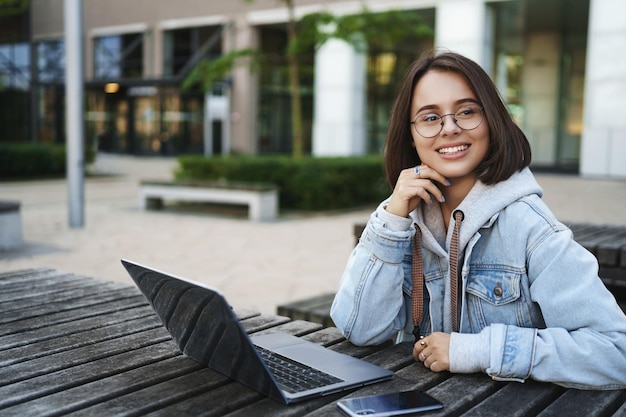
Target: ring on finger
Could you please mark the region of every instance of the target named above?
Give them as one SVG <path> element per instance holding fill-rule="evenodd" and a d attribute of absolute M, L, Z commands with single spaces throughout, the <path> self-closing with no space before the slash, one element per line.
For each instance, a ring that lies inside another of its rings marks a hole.
<path fill-rule="evenodd" d="M 419 355 L 419 359 L 422 361 L 425 361 L 426 359 L 425 355 L 424 355 L 422 351 Z"/>
<path fill-rule="evenodd" d="M 415 171 L 415 175 L 416 173 L 419 177 L 420 179 L 421 177 L 421 175 L 419 166 L 415 166 L 414 171 Z"/>

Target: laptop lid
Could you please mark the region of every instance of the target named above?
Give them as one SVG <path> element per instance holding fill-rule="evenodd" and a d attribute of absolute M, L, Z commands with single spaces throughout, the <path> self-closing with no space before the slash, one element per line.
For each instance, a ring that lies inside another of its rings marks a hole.
<path fill-rule="evenodd" d="M 122 260 L 123 265 L 155 311 L 182 352 L 196 361 L 282 403 L 294 402 L 343 390 L 348 388 L 391 378 L 394 373 L 362 360 L 330 350 L 311 342 L 283 333 L 267 334 L 250 338 L 221 293 L 217 290 L 206 285 L 162 272 L 127 260 Z M 295 393 L 286 392 L 279 385 L 257 350 L 255 344 L 312 367 L 329 373 L 342 381 L 328 386 Z"/>

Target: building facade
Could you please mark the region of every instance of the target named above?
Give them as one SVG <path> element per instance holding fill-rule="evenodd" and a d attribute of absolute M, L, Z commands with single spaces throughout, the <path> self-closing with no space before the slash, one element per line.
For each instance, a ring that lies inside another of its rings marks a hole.
<path fill-rule="evenodd" d="M 295 19 L 320 11 L 341 15 L 362 13 L 363 7 L 374 13 L 395 10 L 417 14 L 433 34 L 403 42 L 387 50 L 374 49 L 358 50 L 340 40 L 331 40 L 301 57 L 300 85 L 305 151 L 315 155 L 353 155 L 381 152 L 387 119 L 397 84 L 408 62 L 432 48 L 456 51 L 476 60 L 493 78 L 514 117 L 531 141 L 534 166 L 567 171 L 580 171 L 581 175 L 626 178 L 626 119 L 619 114 L 626 105 L 626 58 L 617 51 L 626 40 L 626 3 L 620 0 L 327 0 L 295 0 Z M 278 0 L 231 1 L 163 0 L 83 0 L 85 74 L 85 133 L 87 144 L 107 152 L 149 155 L 256 153 L 291 153 L 291 107 L 286 57 L 288 9 Z M 31 0 L 28 11 L 0 18 L 0 119 L 11 128 L 0 134 L 0 141 L 21 140 L 60 143 L 65 142 L 63 0 Z M 264 64 L 253 71 L 241 61 L 211 92 L 181 88 L 186 77 L 199 59 L 214 59 L 229 51 L 254 47 L 264 55 Z"/>

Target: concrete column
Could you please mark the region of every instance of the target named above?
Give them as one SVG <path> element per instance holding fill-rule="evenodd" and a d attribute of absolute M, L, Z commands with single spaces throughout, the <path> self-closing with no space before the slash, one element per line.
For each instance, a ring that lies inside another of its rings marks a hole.
<path fill-rule="evenodd" d="M 536 32 L 527 35 L 525 50 L 525 63 L 523 71 L 523 99 L 525 110 L 525 115 L 523 129 L 527 135 L 533 152 L 532 161 L 533 165 L 554 165 L 556 162 L 558 120 L 560 68 L 559 64 L 561 39 L 559 32 Z"/>
<path fill-rule="evenodd" d="M 590 0 L 590 5 L 585 84 L 585 98 L 583 118 L 584 122 L 582 141 L 580 171 L 582 176 L 594 176 L 626 178 L 626 118 L 623 114 L 626 103 L 626 57 L 621 51 L 626 40 L 626 20 L 623 15 L 624 7 L 624 0 Z"/>
<path fill-rule="evenodd" d="M 231 125 L 230 134 L 231 139 L 230 150 L 236 153 L 257 153 L 258 145 L 256 136 L 258 115 L 258 71 L 251 72 L 248 59 L 243 59 L 236 62 L 235 67 L 232 72 L 232 88 L 230 92 L 231 106 L 230 121 Z M 234 26 L 223 34 L 223 51 L 251 48 L 259 48 L 259 38 L 258 29 L 254 27 L 246 20 L 243 14 L 236 18 Z"/>
<path fill-rule="evenodd" d="M 366 152 L 366 59 L 365 55 L 356 51 L 351 45 L 344 41 L 332 38 L 319 48 L 315 56 L 314 107 L 314 117 L 312 151 L 313 156 L 344 156 L 361 155 Z"/>
<path fill-rule="evenodd" d="M 441 50 L 447 50 L 459 53 L 479 63 L 491 75 L 491 66 L 490 51 L 492 51 L 493 27 L 493 20 L 483 0 L 441 0 L 437 2 L 436 11 L 435 34 L 435 47 Z"/>
<path fill-rule="evenodd" d="M 159 78 L 163 76 L 164 56 L 164 41 L 163 30 L 156 24 L 151 24 L 147 29 L 144 35 L 145 36 L 144 43 L 144 55 L 148 55 L 148 67 L 146 68 L 147 76 L 151 78 Z"/>

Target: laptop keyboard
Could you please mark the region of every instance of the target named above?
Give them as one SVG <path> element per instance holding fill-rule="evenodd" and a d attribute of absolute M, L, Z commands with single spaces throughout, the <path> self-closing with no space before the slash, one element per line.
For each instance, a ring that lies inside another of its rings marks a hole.
<path fill-rule="evenodd" d="M 290 393 L 296 393 L 341 382 L 342 380 L 324 372 L 292 360 L 281 355 L 256 345 L 257 349 L 280 386 L 286 391 Z"/>

